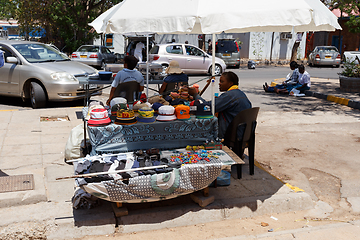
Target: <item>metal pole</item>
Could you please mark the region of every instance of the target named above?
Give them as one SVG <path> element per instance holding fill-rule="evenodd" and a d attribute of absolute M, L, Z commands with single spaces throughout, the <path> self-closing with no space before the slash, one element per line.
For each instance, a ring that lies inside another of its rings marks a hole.
<path fill-rule="evenodd" d="M 271 48 L 270 55 L 270 63 L 271 65 L 272 57 L 273 46 L 274 36 L 274 32 L 272 32 Z"/>
<path fill-rule="evenodd" d="M 149 44 L 149 35 L 146 35 L 146 49 L 147 53 L 146 60 L 146 86 L 147 84 L 146 92 L 146 96 L 149 97 L 148 91 L 149 79 L 149 62 L 148 64 L 149 60 L 149 48 L 148 50 Z"/>
<path fill-rule="evenodd" d="M 212 71 L 211 88 L 211 92 L 212 110 L 212 114 L 215 115 L 215 34 L 212 34 Z"/>

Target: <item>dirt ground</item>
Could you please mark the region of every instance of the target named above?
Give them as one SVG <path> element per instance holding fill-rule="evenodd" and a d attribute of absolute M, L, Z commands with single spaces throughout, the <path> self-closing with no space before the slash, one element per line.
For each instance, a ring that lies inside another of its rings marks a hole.
<path fill-rule="evenodd" d="M 132 240 L 143 239 L 156 239 L 160 240 L 171 239 L 175 240 L 182 239 L 214 239 L 244 235 L 250 236 L 293 229 L 304 228 L 309 228 L 321 225 L 342 222 L 347 222 L 356 219 L 355 217 L 349 218 L 345 216 L 337 219 L 306 219 L 302 216 L 306 215 L 306 211 L 301 211 L 278 214 L 261 216 L 252 218 L 228 220 L 187 226 L 183 227 L 170 228 L 152 231 L 128 233 L 128 234 L 115 233 L 111 235 L 101 236 L 89 236 L 80 239 L 89 240 L 122 239 Z"/>

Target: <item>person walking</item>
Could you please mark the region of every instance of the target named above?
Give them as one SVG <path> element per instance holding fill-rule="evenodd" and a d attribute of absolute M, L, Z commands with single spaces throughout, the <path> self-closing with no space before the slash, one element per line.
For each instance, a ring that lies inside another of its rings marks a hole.
<path fill-rule="evenodd" d="M 137 43 L 134 51 L 134 55 L 139 61 L 140 62 L 144 61 L 143 60 L 143 52 L 145 48 L 145 46 L 141 41 Z"/>

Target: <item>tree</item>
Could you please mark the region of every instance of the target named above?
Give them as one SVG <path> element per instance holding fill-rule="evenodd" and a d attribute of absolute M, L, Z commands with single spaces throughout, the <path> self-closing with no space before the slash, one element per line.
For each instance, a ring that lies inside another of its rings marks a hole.
<path fill-rule="evenodd" d="M 300 41 L 298 41 L 296 40 L 293 46 L 292 51 L 290 62 L 292 61 L 296 61 L 297 59 L 298 53 L 298 49 L 300 45 Z M 303 33 L 298 33 L 302 35 L 300 36 L 303 36 Z M 296 37 L 297 39 L 297 36 Z"/>
<path fill-rule="evenodd" d="M 339 7 L 341 10 L 342 11 L 348 14 L 349 18 L 349 19 L 346 23 L 349 28 L 349 31 L 353 33 L 360 33 L 360 21 L 359 17 L 360 13 L 360 4 L 358 1 L 354 0 L 346 0 L 348 1 L 343 1 L 343 2 Z"/>
<path fill-rule="evenodd" d="M 42 33 L 42 42 L 52 42 L 61 49 L 64 48 L 67 52 L 72 52 L 79 46 L 90 42 L 97 35 L 88 24 L 94 20 L 97 16 L 122 0 L 36 0 L 26 1 L 22 0 L 0 0 L 5 5 L 0 6 L 2 16 L 8 19 L 11 17 L 18 20 L 20 32 L 27 37 L 31 33 Z"/>

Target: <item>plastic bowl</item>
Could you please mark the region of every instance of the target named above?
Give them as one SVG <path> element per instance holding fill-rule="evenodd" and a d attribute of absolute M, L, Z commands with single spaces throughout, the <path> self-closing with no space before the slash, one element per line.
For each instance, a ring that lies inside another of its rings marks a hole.
<path fill-rule="evenodd" d="M 111 76 L 112 76 L 112 72 L 108 72 L 102 71 L 104 72 L 98 72 L 100 80 L 110 80 Z"/>

